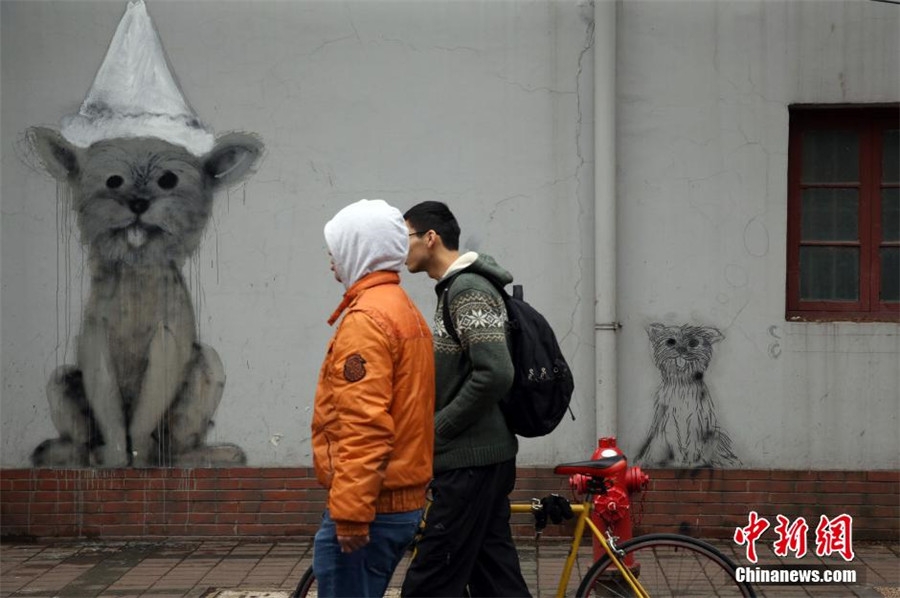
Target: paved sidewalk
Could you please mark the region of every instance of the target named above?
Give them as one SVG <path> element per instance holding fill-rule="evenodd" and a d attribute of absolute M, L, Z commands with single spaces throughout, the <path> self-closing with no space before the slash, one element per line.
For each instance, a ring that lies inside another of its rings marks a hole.
<path fill-rule="evenodd" d="M 311 540 L 268 542 L 207 540 L 165 541 L 69 541 L 29 543 L 5 542 L 0 547 L 0 597 L 61 598 L 112 598 L 135 597 L 162 598 L 285 598 L 311 563 Z M 900 544 L 856 543 L 854 567 L 862 572 L 861 583 L 851 586 L 769 586 L 760 589 L 760 594 L 769 597 L 821 596 L 900 597 Z M 537 559 L 534 542 L 519 542 L 520 557 L 526 579 L 535 596 L 552 597 L 569 547 L 556 540 L 542 540 Z M 578 581 L 590 565 L 591 549 L 587 546 L 581 550 L 579 566 L 573 573 L 568 595 L 574 595 Z M 733 544 L 718 541 L 717 546 L 737 562 L 745 562 Z M 837 566 L 843 562 L 807 556 L 801 563 Z M 758 545 L 762 563 L 774 563 L 778 560 L 766 547 Z M 392 588 L 398 587 L 406 566 L 406 558 L 392 581 Z"/>

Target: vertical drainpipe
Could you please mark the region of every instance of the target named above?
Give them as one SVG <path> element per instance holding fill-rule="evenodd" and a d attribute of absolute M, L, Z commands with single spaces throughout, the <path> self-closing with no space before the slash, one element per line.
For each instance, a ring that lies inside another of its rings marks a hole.
<path fill-rule="evenodd" d="M 596 437 L 615 436 L 617 428 L 617 345 L 616 332 L 619 327 L 616 312 L 616 134 L 616 35 L 617 0 L 594 0 L 594 173 L 595 189 L 594 252 L 595 274 L 595 368 Z"/>

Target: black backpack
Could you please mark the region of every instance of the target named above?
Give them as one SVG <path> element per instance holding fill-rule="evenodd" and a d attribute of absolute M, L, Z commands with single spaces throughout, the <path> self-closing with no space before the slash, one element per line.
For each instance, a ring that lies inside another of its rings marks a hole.
<path fill-rule="evenodd" d="M 522 285 L 514 285 L 512 297 L 504 289 L 485 277 L 501 294 L 507 310 L 511 343 L 510 352 L 515 371 L 514 381 L 508 396 L 499 403 L 510 431 L 524 437 L 536 437 L 546 435 L 556 428 L 569 406 L 574 389 L 573 376 L 562 354 L 552 328 L 540 313 L 523 300 Z M 449 293 L 452 279 L 443 292 L 443 323 L 449 335 L 459 344 L 460 340 L 452 322 L 449 306 Z"/>

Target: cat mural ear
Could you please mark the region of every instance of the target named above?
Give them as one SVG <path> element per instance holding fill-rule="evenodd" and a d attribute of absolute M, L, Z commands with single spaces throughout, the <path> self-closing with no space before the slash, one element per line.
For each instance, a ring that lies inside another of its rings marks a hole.
<path fill-rule="evenodd" d="M 718 329 L 710 327 L 702 328 L 702 335 L 706 338 L 710 345 L 720 341 L 724 339 L 724 336 Z"/>
<path fill-rule="evenodd" d="M 203 168 L 214 187 L 229 186 L 236 184 L 249 174 L 258 161 L 262 154 L 264 145 L 258 138 L 250 134 L 242 133 L 229 133 L 217 139 L 215 147 L 203 158 Z"/>
<path fill-rule="evenodd" d="M 46 170 L 56 179 L 65 182 L 79 173 L 78 150 L 64 138 L 58 131 L 45 127 L 32 127 L 27 130 L 27 139 L 30 146 L 37 155 Z"/>
<path fill-rule="evenodd" d="M 665 330 L 666 326 L 660 323 L 651 323 L 647 329 L 647 332 L 651 342 L 655 342 L 659 337 Z"/>

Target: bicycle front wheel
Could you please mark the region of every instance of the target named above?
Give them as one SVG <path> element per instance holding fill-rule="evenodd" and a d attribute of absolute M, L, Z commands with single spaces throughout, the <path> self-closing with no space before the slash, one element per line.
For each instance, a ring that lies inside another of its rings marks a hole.
<path fill-rule="evenodd" d="M 310 566 L 303 575 L 295 589 L 291 595 L 291 598 L 315 598 L 317 595 L 314 571 L 312 566 Z"/>
<path fill-rule="evenodd" d="M 652 598 L 683 596 L 726 597 L 754 597 L 755 593 L 749 584 L 738 582 L 735 577 L 736 564 L 714 547 L 697 539 L 674 534 L 648 534 L 628 541 L 617 547 L 626 554 L 620 561 L 627 564 L 642 586 Z M 580 598 L 594 597 L 603 598 L 635 597 L 635 593 L 610 558 L 606 555 L 594 563 L 583 579 L 575 595 Z"/>

